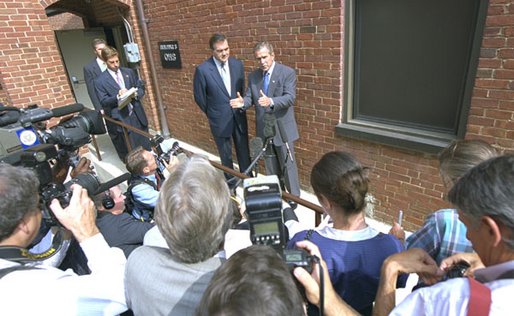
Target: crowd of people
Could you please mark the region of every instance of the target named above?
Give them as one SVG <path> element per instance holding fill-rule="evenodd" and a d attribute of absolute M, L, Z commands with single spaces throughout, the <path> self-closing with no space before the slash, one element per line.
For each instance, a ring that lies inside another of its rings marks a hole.
<path fill-rule="evenodd" d="M 228 231 L 249 227 L 240 224 L 240 211 L 231 196 L 230 178 L 214 168 L 205 156 L 193 155 L 181 161 L 174 157 L 168 165 L 160 165 L 146 140 L 132 134 L 133 149 L 129 152 L 124 142 L 114 146 L 131 174 L 126 194 L 117 186 L 93 195 L 78 183 L 71 185 L 69 200 L 41 201 L 38 174 L 32 169 L 0 163 L 0 293 L 2 314 L 111 315 L 355 315 L 463 315 L 472 311 L 477 315 L 509 315 L 509 299 L 514 283 L 514 156 L 500 153 L 487 143 L 475 140 L 456 140 L 439 153 L 439 169 L 452 209 L 439 210 L 428 216 L 424 226 L 407 238 L 400 224 L 394 223 L 389 234 L 376 231 L 366 222 L 365 213 L 371 171 L 348 152 L 336 151 L 325 153 L 311 170 L 310 183 L 318 201 L 331 220 L 328 226 L 291 233 L 283 250 L 263 245 L 252 245 L 227 256 L 224 250 Z M 299 138 L 294 113 L 296 77 L 292 69 L 276 62 L 272 44 L 264 41 L 255 45 L 253 52 L 260 67 L 249 75 L 246 90 L 242 62 L 230 56 L 228 41 L 222 34 L 214 34 L 209 42 L 213 55 L 196 69 L 194 83 L 195 100 L 207 116 L 223 165 L 232 168 L 232 139 L 235 146 L 240 169 L 250 165 L 246 116 L 245 111 L 253 105 L 256 109 L 257 134 L 265 140 L 276 159 L 265 161 L 268 172 L 283 177 L 283 186 L 294 195 L 300 195 L 293 141 Z M 92 75 L 97 110 L 132 125 L 136 122 L 144 129 L 147 124 L 139 99 L 144 91 L 140 85 L 128 105 L 118 108 L 119 95 L 140 84 L 135 73 L 120 68 L 116 51 L 100 40 L 92 44 L 98 56 L 88 67 Z M 41 242 L 42 210 L 49 210 L 60 226 L 49 251 L 36 255 L 29 250 Z M 309 255 L 308 267 L 291 267 L 286 264 L 284 249 L 300 249 Z M 395 289 L 404 286 L 409 274 L 418 274 L 421 283 L 402 302 L 396 302 Z M 41 260 L 65 251 L 75 264 L 64 267 L 59 260 Z M 448 272 L 463 262 L 467 263 L 466 277 L 452 278 Z M 73 242 L 62 249 L 61 234 L 71 234 Z M 77 169 L 89 170 L 89 161 L 85 158 Z M 113 143 L 119 139 L 112 125 L 109 130 Z M 288 219 L 297 220 L 293 209 L 288 209 Z M 106 70 L 95 74 L 93 65 Z M 73 177 L 83 171 L 74 170 Z"/>

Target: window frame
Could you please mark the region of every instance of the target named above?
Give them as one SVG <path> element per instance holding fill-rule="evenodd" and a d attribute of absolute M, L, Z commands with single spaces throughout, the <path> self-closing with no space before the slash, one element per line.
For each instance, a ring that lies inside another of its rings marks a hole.
<path fill-rule="evenodd" d="M 445 133 L 427 129 L 402 126 L 398 125 L 353 118 L 356 116 L 354 112 L 355 66 L 355 46 L 356 42 L 355 35 L 355 10 L 356 0 L 346 0 L 344 6 L 344 66 L 343 111 L 341 115 L 340 123 L 336 126 L 336 133 L 341 136 L 360 139 L 428 153 L 437 153 L 455 139 L 461 139 L 465 137 L 467 123 L 478 64 L 485 22 L 487 15 L 488 0 L 479 0 L 478 8 L 470 52 L 468 56 L 469 60 L 465 74 L 465 86 L 458 105 L 460 109 L 457 119 L 456 133 Z"/>

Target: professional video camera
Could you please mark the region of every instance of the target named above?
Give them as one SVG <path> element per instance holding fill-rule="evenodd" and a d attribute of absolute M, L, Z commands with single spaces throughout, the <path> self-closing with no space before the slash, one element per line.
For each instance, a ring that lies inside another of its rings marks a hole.
<path fill-rule="evenodd" d="M 278 252 L 291 270 L 295 267 L 302 267 L 311 272 L 312 267 L 312 259 L 304 250 L 296 249 L 285 249 L 286 243 L 286 232 L 283 221 L 282 212 L 282 202 L 280 184 L 277 175 L 271 175 L 245 179 L 243 183 L 246 212 L 250 230 L 250 237 L 253 244 L 266 245 L 270 246 Z"/>
<path fill-rule="evenodd" d="M 74 166 L 78 159 L 78 149 L 91 141 L 91 134 L 103 134 L 107 131 L 99 112 L 84 109 L 83 104 L 73 104 L 55 109 L 46 109 L 35 106 L 22 109 L 0 105 L 0 162 L 32 168 L 36 173 L 40 182 L 40 191 L 43 208 L 48 205 L 53 198 L 59 198 L 64 204 L 71 196 L 70 187 L 72 183 L 63 184 L 55 178 L 53 167 L 59 166 L 67 171 L 70 166 Z M 89 194 L 93 194 L 100 185 L 94 174 L 86 174 L 78 177 L 72 181 L 88 189 Z M 56 126 L 46 130 L 42 122 L 54 117 L 61 117 L 81 110 L 81 113 L 61 122 Z M 47 213 L 46 220 L 53 224 L 57 223 L 50 216 L 51 212 L 47 209 L 42 212 Z"/>
<path fill-rule="evenodd" d="M 83 105 L 78 103 L 53 109 L 39 108 L 35 105 L 28 108 L 22 109 L 0 105 L 0 161 L 15 165 L 31 163 L 26 153 L 27 149 L 32 148 L 30 156 L 40 151 L 47 154 L 50 152 L 41 144 L 50 144 L 57 145 L 59 149 L 56 155 L 44 158 L 38 153 L 35 158 L 40 162 L 45 159 L 71 159 L 75 150 L 91 141 L 91 134 L 106 134 L 105 126 L 99 112 L 84 109 Z M 64 116 L 79 111 L 83 112 L 62 122 L 56 126 L 46 130 L 42 122 L 51 118 Z"/>

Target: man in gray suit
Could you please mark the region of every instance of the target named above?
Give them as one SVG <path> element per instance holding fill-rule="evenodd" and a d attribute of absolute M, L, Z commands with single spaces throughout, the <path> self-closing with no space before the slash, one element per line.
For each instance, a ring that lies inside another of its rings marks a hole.
<path fill-rule="evenodd" d="M 255 57 L 259 64 L 260 68 L 252 72 L 248 78 L 248 85 L 244 98 L 238 93 L 238 97 L 230 101 L 232 108 L 241 108 L 245 110 L 254 105 L 256 109 L 256 134 L 266 142 L 272 139 L 273 144 L 267 148 L 265 162 L 267 174 L 276 174 L 280 177 L 283 176 L 286 188 L 292 195 L 300 196 L 300 189 L 297 166 L 294 151 L 294 141 L 298 139 L 299 135 L 293 109 L 296 96 L 296 73 L 292 68 L 275 62 L 275 56 L 271 42 L 259 42 L 254 48 Z"/>
<path fill-rule="evenodd" d="M 222 174 L 204 157 L 195 155 L 179 164 L 166 180 L 161 188 L 160 195 L 155 211 L 155 221 L 159 231 L 169 248 L 145 245 L 134 250 L 129 256 L 125 272 L 126 295 L 127 303 L 135 315 L 194 315 L 203 294 L 216 270 L 225 262 L 223 248 L 226 234 L 232 222 L 232 207 L 229 189 Z"/>
<path fill-rule="evenodd" d="M 94 39 L 91 44 L 93 49 L 96 56 L 94 59 L 83 68 L 84 78 L 89 96 L 94 107 L 96 111 L 101 111 L 102 109 L 99 99 L 96 93 L 94 83 L 94 79 L 107 69 L 107 64 L 102 60 L 101 53 L 102 49 L 106 47 L 106 41 L 102 39 Z"/>

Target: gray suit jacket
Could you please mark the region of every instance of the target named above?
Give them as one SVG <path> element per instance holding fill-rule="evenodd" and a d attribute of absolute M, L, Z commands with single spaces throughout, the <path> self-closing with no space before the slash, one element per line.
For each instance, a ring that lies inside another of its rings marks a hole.
<path fill-rule="evenodd" d="M 103 110 L 101 105 L 95 89 L 94 82 L 95 78 L 101 74 L 102 72 L 95 58 L 91 62 L 84 66 L 83 70 L 84 74 L 84 78 L 89 96 L 94 107 L 98 111 Z"/>
<path fill-rule="evenodd" d="M 125 287 L 127 303 L 135 315 L 193 315 L 215 271 L 226 259 L 214 257 L 202 262 L 191 264 L 181 263 L 172 256 L 169 249 L 149 246 L 141 246 L 132 252 L 126 264 L 125 277 Z"/>
<path fill-rule="evenodd" d="M 268 91 L 268 97 L 272 98 L 274 105 L 273 110 L 259 106 L 258 101 L 263 84 L 263 72 L 260 68 L 254 71 L 248 77 L 248 85 L 244 99 L 244 110 L 254 105 L 256 110 L 256 135 L 264 140 L 264 116 L 266 112 L 271 113 L 275 116 L 276 121 L 281 121 L 285 135 L 281 135 L 276 122 L 275 125 L 275 136 L 273 141 L 276 146 L 280 146 L 284 144 L 283 139 L 291 142 L 297 140 L 299 136 L 293 108 L 296 97 L 296 73 L 292 68 L 275 62 L 275 67 L 271 75 Z"/>

